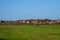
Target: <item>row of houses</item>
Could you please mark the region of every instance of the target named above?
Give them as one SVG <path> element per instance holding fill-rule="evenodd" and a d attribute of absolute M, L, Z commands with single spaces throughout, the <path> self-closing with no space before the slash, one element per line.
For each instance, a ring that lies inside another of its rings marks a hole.
<path fill-rule="evenodd" d="M 60 20 L 56 20 L 44 19 L 30 19 L 28 20 L 22 20 L 10 21 L 5 21 L 1 20 L 0 23 L 1 24 L 9 24 L 22 25 L 55 25 L 59 24 L 60 26 Z"/>

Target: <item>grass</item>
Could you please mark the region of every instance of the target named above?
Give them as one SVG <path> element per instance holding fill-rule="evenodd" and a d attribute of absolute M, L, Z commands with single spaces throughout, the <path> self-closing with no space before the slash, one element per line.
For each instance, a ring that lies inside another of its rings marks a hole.
<path fill-rule="evenodd" d="M 60 40 L 60 26 L 58 25 L 42 25 L 38 26 L 28 25 L 0 25 L 0 40 Z"/>

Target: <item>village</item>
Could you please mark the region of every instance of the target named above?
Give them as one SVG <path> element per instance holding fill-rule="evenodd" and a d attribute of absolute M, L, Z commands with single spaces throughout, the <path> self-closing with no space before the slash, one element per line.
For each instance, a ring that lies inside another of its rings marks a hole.
<path fill-rule="evenodd" d="M 26 20 L 20 20 L 12 21 L 8 21 L 4 20 L 6 21 L 2 20 L 0 21 L 0 25 L 38 25 L 36 26 L 41 25 L 60 25 L 60 20 L 56 20 L 44 19 L 30 19 Z"/>

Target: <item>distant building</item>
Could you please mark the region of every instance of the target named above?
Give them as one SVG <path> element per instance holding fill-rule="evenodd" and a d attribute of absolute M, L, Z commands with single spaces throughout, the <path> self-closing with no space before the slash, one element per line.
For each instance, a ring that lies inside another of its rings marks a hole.
<path fill-rule="evenodd" d="M 28 20 L 22 20 L 10 21 L 4 21 L 2 20 L 1 19 L 0 24 L 13 24 L 17 25 L 15 24 L 20 25 L 38 25 L 36 26 L 41 25 L 55 25 L 60 24 L 60 20 L 56 20 L 44 19 L 45 20 L 41 19 L 43 20 L 39 19 L 30 19 Z"/>

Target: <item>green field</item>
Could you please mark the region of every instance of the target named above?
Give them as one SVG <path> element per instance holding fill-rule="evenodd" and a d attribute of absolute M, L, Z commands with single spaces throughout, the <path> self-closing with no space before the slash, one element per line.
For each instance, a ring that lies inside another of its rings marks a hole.
<path fill-rule="evenodd" d="M 42 25 L 38 26 L 30 25 L 0 25 L 0 40 L 60 40 L 60 26 L 58 25 Z"/>

